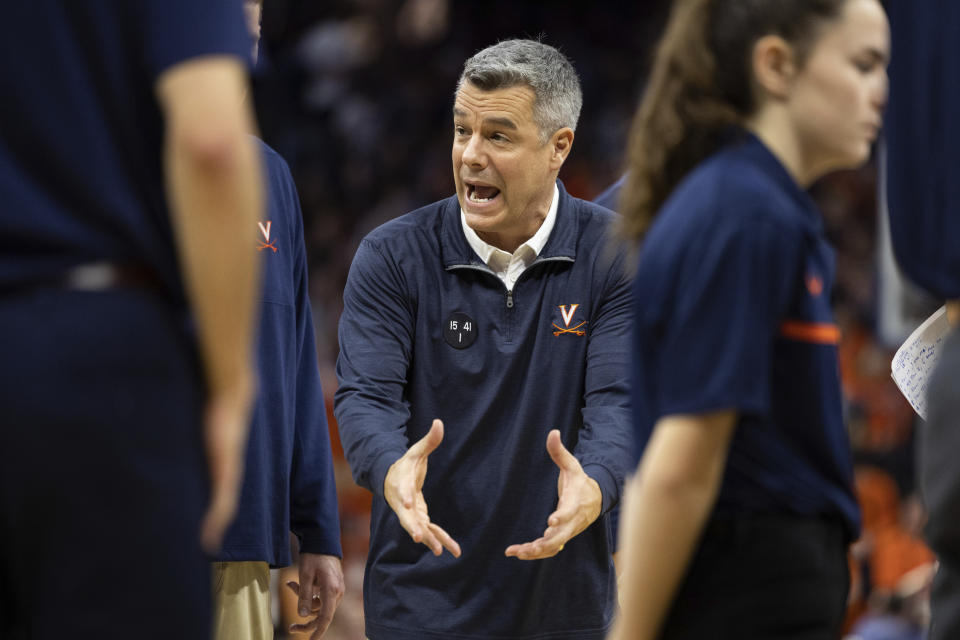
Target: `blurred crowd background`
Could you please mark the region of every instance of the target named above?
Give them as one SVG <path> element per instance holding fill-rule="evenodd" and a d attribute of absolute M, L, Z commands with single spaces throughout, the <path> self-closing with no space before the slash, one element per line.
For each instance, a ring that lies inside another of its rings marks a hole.
<path fill-rule="evenodd" d="M 584 105 L 572 153 L 560 176 L 574 196 L 592 200 L 620 175 L 628 128 L 670 3 L 665 0 L 625 2 L 547 2 L 447 0 L 265 0 L 261 60 L 255 72 L 254 95 L 262 135 L 290 164 L 300 195 L 304 219 L 318 353 L 337 461 L 347 593 L 327 637 L 333 640 L 363 639 L 361 588 L 368 534 L 369 493 L 353 484 L 340 448 L 332 412 L 341 294 L 354 251 L 362 237 L 375 226 L 418 207 L 451 195 L 454 190 L 450 157 L 452 96 L 463 62 L 476 51 L 499 40 L 514 37 L 535 37 L 564 51 L 579 72 L 584 92 Z M 864 534 L 851 553 L 852 583 L 848 629 L 852 636 L 868 640 L 921 639 L 933 558 L 921 539 L 924 511 L 916 494 L 913 443 L 919 421 L 890 378 L 890 361 L 897 346 L 938 304 L 902 283 L 890 262 L 878 200 L 878 155 L 862 170 L 835 174 L 813 186 L 838 258 L 833 302 L 842 333 L 840 361 L 847 420 L 856 458 L 856 484 L 864 514 Z M 292 604 L 282 601 L 276 614 L 286 622 L 292 620 Z"/>

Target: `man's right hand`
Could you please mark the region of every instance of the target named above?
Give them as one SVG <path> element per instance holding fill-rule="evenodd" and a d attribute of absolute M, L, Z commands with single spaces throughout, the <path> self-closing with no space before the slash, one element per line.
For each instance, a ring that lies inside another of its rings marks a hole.
<path fill-rule="evenodd" d="M 384 481 L 384 495 L 387 502 L 397 515 L 401 524 L 415 542 L 424 544 L 437 556 L 441 555 L 444 547 L 455 557 L 459 557 L 461 553 L 458 543 L 440 527 L 430 521 L 426 504 L 422 491 L 427 469 L 427 458 L 439 445 L 443 438 L 443 422 L 436 418 L 432 424 L 430 431 L 389 468 Z"/>

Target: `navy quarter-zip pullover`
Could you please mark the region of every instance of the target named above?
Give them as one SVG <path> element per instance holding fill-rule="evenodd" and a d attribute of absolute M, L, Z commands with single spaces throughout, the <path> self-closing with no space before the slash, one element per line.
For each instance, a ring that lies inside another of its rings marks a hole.
<path fill-rule="evenodd" d="M 507 546 L 539 538 L 557 502 L 557 469 L 546 451 L 546 435 L 554 427 L 602 491 L 604 514 L 617 502 L 632 455 L 628 379 L 630 316 L 629 286 L 621 261 L 606 242 L 613 213 L 568 195 L 561 186 L 556 224 L 539 257 L 524 270 L 511 291 L 471 249 L 461 229 L 459 200 L 454 196 L 391 221 L 367 235 L 356 253 L 344 294 L 335 410 L 345 450 L 356 480 L 375 494 L 364 593 L 367 636 L 372 640 L 408 640 L 430 638 L 576 638 L 580 640 L 603 639 L 615 609 L 615 583 L 605 515 L 574 539 L 554 558 L 529 562 L 503 556 Z M 426 547 L 411 540 L 382 495 L 387 469 L 427 432 L 434 417 L 445 421 L 444 441 L 430 456 L 423 492 L 432 518 L 462 545 L 462 557 L 433 556 Z"/>

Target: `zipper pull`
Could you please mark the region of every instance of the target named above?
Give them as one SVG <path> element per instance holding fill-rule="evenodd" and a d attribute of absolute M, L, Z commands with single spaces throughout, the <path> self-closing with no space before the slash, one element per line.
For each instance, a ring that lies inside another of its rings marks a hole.
<path fill-rule="evenodd" d="M 506 303 L 507 308 L 513 308 L 514 304 L 513 299 L 513 295 L 512 290 L 508 290 L 507 292 L 507 296 Z"/>

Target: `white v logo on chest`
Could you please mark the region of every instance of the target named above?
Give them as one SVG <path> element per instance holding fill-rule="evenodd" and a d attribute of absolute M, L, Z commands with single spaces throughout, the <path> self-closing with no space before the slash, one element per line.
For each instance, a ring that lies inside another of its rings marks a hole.
<path fill-rule="evenodd" d="M 569 327 L 575 313 L 579 305 L 580 304 L 571 304 L 568 312 L 567 305 L 560 305 L 559 307 L 561 311 L 562 317 L 566 327 Z"/>
<path fill-rule="evenodd" d="M 270 233 L 272 222 L 267 220 L 265 227 L 262 222 L 258 222 L 258 226 L 263 236 L 264 236 L 265 242 L 270 243 Z"/>

